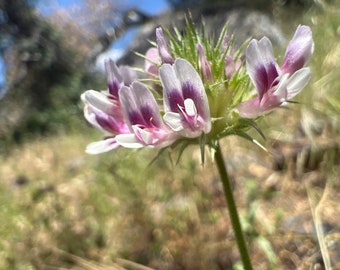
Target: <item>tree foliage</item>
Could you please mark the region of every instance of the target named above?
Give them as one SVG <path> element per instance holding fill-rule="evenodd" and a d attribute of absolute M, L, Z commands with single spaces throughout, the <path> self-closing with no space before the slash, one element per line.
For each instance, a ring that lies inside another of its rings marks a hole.
<path fill-rule="evenodd" d="M 1 13 L 0 52 L 6 66 L 6 94 L 0 101 L 0 137 L 11 137 L 20 138 L 28 132 L 35 132 L 56 131 L 72 123 L 72 115 L 77 115 L 81 113 L 77 105 L 79 101 L 79 95 L 86 86 L 86 82 L 90 80 L 94 83 L 97 75 L 89 67 L 89 62 L 102 50 L 94 51 L 99 38 L 91 36 L 92 40 L 84 39 L 84 29 L 71 24 L 70 20 L 66 20 L 66 15 L 57 17 L 63 27 L 57 27 L 50 18 L 45 18 L 36 11 L 34 2 L 27 0 L 12 0 L 0 3 Z"/>

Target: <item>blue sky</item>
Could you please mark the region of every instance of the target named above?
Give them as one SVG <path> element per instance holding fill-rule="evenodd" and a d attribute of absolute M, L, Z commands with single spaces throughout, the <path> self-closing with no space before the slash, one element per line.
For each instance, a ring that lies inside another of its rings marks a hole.
<path fill-rule="evenodd" d="M 128 0 L 122 1 L 116 0 L 116 2 L 120 4 L 119 2 L 123 2 L 123 5 L 126 6 L 136 7 L 142 11 L 143 11 L 149 14 L 156 14 L 168 8 L 168 5 L 166 0 Z M 46 14 L 54 10 L 52 9 L 58 6 L 65 7 L 69 7 L 81 4 L 85 1 L 81 0 L 40 0 L 38 3 L 38 9 L 43 10 Z"/>

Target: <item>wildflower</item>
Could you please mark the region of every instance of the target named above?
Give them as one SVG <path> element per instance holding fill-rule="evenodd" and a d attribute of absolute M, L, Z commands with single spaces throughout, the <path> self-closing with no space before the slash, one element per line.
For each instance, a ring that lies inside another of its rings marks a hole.
<path fill-rule="evenodd" d="M 85 119 L 92 125 L 105 133 L 105 139 L 89 144 L 86 149 L 86 152 L 90 154 L 96 154 L 106 152 L 119 147 L 114 138 L 115 134 L 124 133 L 129 131 L 128 127 L 123 117 L 122 112 L 116 102 L 109 98 L 107 94 L 93 90 L 89 90 L 84 93 L 81 96 L 82 101 L 85 103 L 84 112 Z"/>
<path fill-rule="evenodd" d="M 147 73 L 153 75 L 158 75 L 158 67 L 157 63 L 160 63 L 160 59 L 158 49 L 154 47 L 152 47 L 148 49 L 145 54 L 145 59 L 144 68 Z"/>
<path fill-rule="evenodd" d="M 91 124 L 98 128 L 114 134 L 122 133 L 128 130 L 127 126 L 123 117 L 122 111 L 120 111 L 120 106 L 117 106 L 116 102 L 112 101 L 105 93 L 93 90 L 89 90 L 84 93 L 81 96 L 82 101 L 85 103 L 84 111 L 84 115 L 86 119 Z"/>
<path fill-rule="evenodd" d="M 310 27 L 301 25 L 297 29 L 293 38 L 289 44 L 286 51 L 281 69 L 284 73 L 288 73 L 292 74 L 303 67 L 307 63 L 311 56 L 314 50 L 314 43 L 312 39 L 312 33 Z"/>
<path fill-rule="evenodd" d="M 120 102 L 121 102 L 125 118 L 129 128 L 129 132 L 124 134 L 118 134 L 116 137 L 116 142 L 120 145 L 127 148 L 140 148 L 146 146 L 154 146 L 165 147 L 173 143 L 177 136 L 166 126 L 164 124 L 161 117 L 157 102 L 151 92 L 140 82 L 133 82 L 129 88 L 125 86 L 120 89 L 119 94 Z"/>
<path fill-rule="evenodd" d="M 85 103 L 84 112 L 85 119 L 91 124 L 95 127 L 107 134 L 104 139 L 96 142 L 90 143 L 86 148 L 86 153 L 91 154 L 98 154 L 106 152 L 119 147 L 119 144 L 117 144 L 115 138 L 111 135 L 123 132 L 128 132 L 128 128 L 120 113 L 117 114 L 116 110 L 116 106 L 107 98 L 107 96 L 99 92 L 93 90 L 89 90 L 80 96 L 82 100 Z"/>
<path fill-rule="evenodd" d="M 226 27 L 224 27 L 216 43 L 198 32 L 188 23 L 185 37 L 177 30 L 173 36 L 169 31 L 170 54 L 161 28 L 156 28 L 156 38 L 157 48 L 150 48 L 145 55 L 145 70 L 148 75 L 152 76 L 152 80 L 145 80 L 153 90 L 159 90 L 155 87 L 162 87 L 163 107 L 159 106 L 153 94 L 158 95 L 158 91 L 151 92 L 148 87 L 137 80 L 134 72 L 127 67 L 119 67 L 111 60 L 106 62 L 108 90 L 100 92 L 88 90 L 81 97 L 85 104 L 85 118 L 93 125 L 107 134 L 104 139 L 88 145 L 86 151 L 92 154 L 102 153 L 119 147 L 134 148 L 153 147 L 164 148 L 169 146 L 176 147 L 181 146 L 181 153 L 192 141 L 200 145 L 202 162 L 204 162 L 205 149 L 208 145 L 212 151 L 221 179 L 231 219 L 243 263 L 244 269 L 252 269 L 235 202 L 219 140 L 230 135 L 238 135 L 258 145 L 258 142 L 245 132 L 254 126 L 262 136 L 262 132 L 256 127 L 256 119 L 245 118 L 255 118 L 281 105 L 299 93 L 309 80 L 311 72 L 309 68 L 305 66 L 313 52 L 314 45 L 310 28 L 306 26 L 299 26 L 288 46 L 281 67 L 275 61 L 271 41 L 265 37 L 260 40 L 251 40 L 246 51 L 246 69 L 241 66 L 240 51 L 231 52 L 231 40 L 226 34 Z M 240 103 L 249 92 L 249 80 L 252 82 L 258 95 L 251 99 Z M 235 113 L 235 106 L 239 113 Z"/>
<path fill-rule="evenodd" d="M 161 56 L 162 63 L 174 64 L 174 61 L 169 51 L 164 37 L 162 27 L 161 29 L 160 27 L 156 29 L 156 39 L 158 47 L 160 58 Z"/>
<path fill-rule="evenodd" d="M 185 59 L 177 58 L 173 65 L 167 64 L 162 65 L 159 72 L 160 79 L 163 86 L 163 97 L 165 114 L 164 119 L 165 123 L 173 130 L 180 133 L 184 137 L 192 138 L 200 136 L 202 132 L 209 133 L 211 129 L 210 111 L 207 96 L 201 79 L 199 75 L 192 65 Z"/>
<path fill-rule="evenodd" d="M 202 44 L 197 44 L 196 47 L 198 51 L 199 55 L 200 65 L 201 72 L 203 80 L 205 80 L 211 82 L 212 82 L 213 78 L 211 69 L 211 65 L 208 61 L 205 54 Z"/>
<path fill-rule="evenodd" d="M 306 26 L 299 26 L 288 46 L 281 67 L 275 61 L 271 41 L 265 37 L 260 40 L 252 40 L 246 50 L 246 68 L 241 66 L 240 51 L 231 52 L 231 44 L 224 28 L 215 46 L 207 37 L 201 36 L 189 24 L 188 39 L 177 34 L 169 37 L 170 46 L 173 50 L 169 51 L 161 28 L 156 28 L 156 38 L 157 48 L 150 48 L 145 54 L 145 70 L 148 75 L 152 76 L 152 80 L 145 80 L 154 91 L 150 91 L 147 86 L 137 81 L 136 73 L 128 67 L 118 67 L 112 59 L 105 62 L 108 90 L 99 92 L 90 89 L 81 96 L 85 104 L 84 113 L 88 122 L 105 133 L 105 139 L 89 144 L 86 151 L 93 154 L 109 151 L 121 146 L 129 148 L 154 147 L 168 147 L 178 140 L 185 144 L 189 140 L 200 137 L 199 142 L 202 150 L 206 144 L 215 147 L 217 140 L 231 134 L 236 134 L 250 139 L 244 132 L 250 125 L 254 126 L 256 122 L 245 118 L 255 118 L 281 105 L 299 93 L 309 80 L 311 72 L 309 68 L 305 66 L 312 54 L 314 45 L 310 28 Z M 248 81 L 252 81 L 257 97 L 244 101 L 249 92 Z M 152 93 L 163 99 L 160 107 Z M 240 112 L 235 114 L 234 107 Z"/>
<path fill-rule="evenodd" d="M 163 31 L 161 27 L 157 28 L 156 29 L 156 37 L 157 49 L 156 47 L 152 47 L 147 50 L 145 54 L 145 58 L 144 67 L 145 71 L 150 75 L 154 75 L 158 76 L 158 74 L 159 66 L 164 63 L 173 64 L 174 62 L 173 58 L 169 52 L 166 41 L 164 37 Z"/>
<path fill-rule="evenodd" d="M 105 135 L 104 139 L 96 142 L 90 143 L 86 149 L 86 153 L 95 154 L 106 152 L 121 146 L 116 141 L 115 136 L 116 134 L 127 133 L 129 132 L 129 128 L 124 118 L 118 95 L 118 91 L 125 85 L 129 85 L 137 77 L 134 71 L 128 67 L 124 66 L 118 68 L 113 60 L 110 59 L 105 62 L 105 67 L 107 75 L 107 80 L 108 90 L 99 92 L 94 90 L 88 90 L 80 96 L 85 105 L 84 112 L 85 119 L 91 124 L 100 130 L 102 130 Z"/>
<path fill-rule="evenodd" d="M 111 59 L 108 59 L 105 63 L 105 68 L 107 76 L 108 91 L 111 96 L 111 98 L 118 99 L 118 92 L 120 88 L 124 85 L 129 85 L 138 78 L 136 74 L 131 68 L 126 66 L 122 66 L 118 67 L 115 62 Z"/>
<path fill-rule="evenodd" d="M 225 74 L 228 79 L 230 79 L 236 72 L 240 67 L 241 65 L 241 61 L 242 60 L 238 59 L 235 61 L 230 55 L 226 55 L 225 60 Z"/>
<path fill-rule="evenodd" d="M 307 62 L 312 54 L 314 45 L 310 28 L 306 26 L 299 26 L 296 31 L 294 36 L 287 48 L 283 63 L 281 67 L 275 61 L 271 42 L 266 36 L 259 41 L 253 39 L 247 47 L 246 56 L 246 65 L 249 76 L 255 86 L 258 96 L 242 103 L 236 106 L 241 117 L 250 118 L 255 118 L 281 105 L 286 101 L 291 99 L 301 91 L 309 81 L 311 74 L 310 68 L 304 66 Z"/>

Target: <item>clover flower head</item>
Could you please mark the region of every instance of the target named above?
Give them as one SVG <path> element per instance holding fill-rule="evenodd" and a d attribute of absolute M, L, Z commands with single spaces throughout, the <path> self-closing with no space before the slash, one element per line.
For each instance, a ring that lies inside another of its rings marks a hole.
<path fill-rule="evenodd" d="M 213 148 L 217 140 L 228 135 L 235 134 L 250 139 L 244 132 L 250 127 L 256 125 L 255 121 L 258 117 L 278 107 L 298 94 L 309 81 L 311 74 L 310 68 L 305 67 L 313 52 L 314 48 L 311 29 L 307 26 L 299 26 L 288 46 L 281 67 L 275 60 L 271 42 L 266 36 L 259 40 L 252 39 L 245 50 L 245 66 L 241 51 L 232 50 L 232 40 L 223 29 L 217 43 L 195 30 L 192 26 L 188 24 L 187 38 L 178 32 L 173 35 L 169 32 L 167 42 L 161 27 L 156 29 L 156 46 L 146 50 L 144 67 L 147 79 L 142 82 L 132 68 L 125 66 L 118 66 L 111 58 L 105 62 L 108 89 L 104 91 L 89 90 L 82 94 L 81 98 L 85 105 L 84 114 L 87 121 L 105 134 L 103 139 L 89 144 L 86 149 L 87 153 L 96 154 L 109 151 L 119 147 L 134 148 L 152 147 L 159 148 L 172 147 L 177 142 L 201 143 L 201 150 L 206 143 Z M 257 96 L 247 100 L 251 89 L 252 83 Z"/>
<path fill-rule="evenodd" d="M 112 59 L 105 62 L 108 89 L 104 91 L 89 90 L 82 94 L 81 98 L 85 105 L 84 114 L 87 121 L 105 134 L 103 139 L 89 144 L 86 149 L 87 154 L 100 154 L 120 147 L 131 148 L 174 148 L 181 145 L 180 152 L 193 143 L 199 144 L 201 152 L 201 161 L 204 162 L 205 150 L 207 145 L 213 153 L 223 185 L 233 227 L 235 232 L 242 232 L 225 163 L 219 142 L 221 138 L 231 135 L 237 135 L 259 145 L 256 140 L 246 133 L 249 128 L 254 127 L 262 135 L 255 123 L 258 117 L 280 106 L 294 97 L 305 87 L 311 76 L 311 70 L 305 66 L 313 53 L 314 47 L 311 29 L 307 26 L 299 26 L 288 46 L 281 67 L 275 60 L 271 41 L 266 37 L 251 40 L 246 49 L 245 56 L 245 68 L 242 62 L 241 49 L 235 51 L 231 49 L 232 38 L 226 35 L 226 27 L 222 29 L 220 36 L 216 41 L 195 30 L 193 25 L 187 24 L 186 36 L 181 36 L 180 31 L 168 32 L 168 44 L 160 27 L 156 29 L 156 44 L 146 52 L 144 65 L 146 76 L 140 81 L 133 69 L 125 66 L 118 67 Z M 251 263 L 242 233 L 235 233 L 244 268 L 251 269 Z M 248 99 L 250 93 L 258 93 L 255 97 Z"/>

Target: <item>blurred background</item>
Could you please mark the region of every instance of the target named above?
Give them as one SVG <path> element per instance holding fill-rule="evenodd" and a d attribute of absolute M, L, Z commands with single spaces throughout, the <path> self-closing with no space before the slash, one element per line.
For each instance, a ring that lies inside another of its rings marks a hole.
<path fill-rule="evenodd" d="M 223 140 L 227 164 L 230 170 L 255 269 L 329 269 L 328 265 L 340 270 L 339 166 L 340 62 L 340 3 L 336 0 L 246 0 L 242 1 L 220 0 L 130 0 L 126 1 L 104 0 L 0 0 L 0 269 L 239 269 L 239 256 L 233 237 L 218 176 L 210 159 L 202 167 L 198 148 L 188 148 L 177 164 L 178 153 L 163 153 L 150 165 L 158 153 L 154 150 L 131 151 L 123 149 L 97 156 L 88 156 L 83 152 L 87 144 L 100 138 L 102 134 L 84 121 L 79 95 L 87 89 L 106 89 L 106 79 L 103 67 L 104 58 L 111 57 L 119 63 L 143 67 L 143 61 L 135 52 L 143 54 L 154 39 L 154 28 L 160 25 L 170 29 L 175 25 L 181 32 L 185 25 L 185 15 L 190 10 L 194 22 L 199 26 L 204 19 L 209 34 L 218 36 L 220 28 L 228 21 L 230 32 L 236 34 L 235 47 L 250 37 L 261 38 L 264 34 L 272 40 L 280 62 L 284 54 L 285 47 L 299 24 L 308 24 L 312 29 L 315 42 L 315 52 L 310 64 L 314 74 L 308 86 L 288 110 L 278 110 L 258 123 L 268 139 L 261 142 L 269 149 L 269 153 L 261 152 L 256 146 L 237 138 L 230 137 Z"/>

